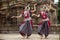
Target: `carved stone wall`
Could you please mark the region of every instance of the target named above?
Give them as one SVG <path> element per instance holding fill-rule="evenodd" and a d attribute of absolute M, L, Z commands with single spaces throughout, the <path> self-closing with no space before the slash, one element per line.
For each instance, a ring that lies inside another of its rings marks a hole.
<path fill-rule="evenodd" d="M 33 5 L 31 5 L 33 8 L 34 3 L 35 3 L 39 4 L 35 7 L 38 7 L 36 8 L 36 12 L 33 12 L 37 14 L 38 12 L 38 10 L 39 12 L 41 7 L 40 6 L 40 1 L 38 0 L 39 1 L 35 0 L 29 0 L 31 1 L 26 0 L 28 1 L 24 0 L 26 1 L 20 0 L 8 0 L 10 1 L 7 0 L 3 1 L 5 0 L 1 0 L 1 4 L 0 5 L 1 5 L 0 10 L 0 33 L 18 33 L 19 27 L 20 24 L 23 19 L 23 18 L 18 19 L 14 18 L 13 19 L 10 17 L 15 16 L 20 15 L 20 14 L 22 10 L 23 8 L 24 10 L 25 4 L 29 3 Z M 48 10 L 49 8 L 54 10 L 53 14 L 51 11 L 50 16 L 50 20 L 52 24 L 55 24 L 56 22 L 56 10 L 55 9 L 57 8 L 52 8 L 50 7 L 54 7 L 49 4 L 51 3 L 52 5 L 52 3 L 48 1 L 50 3 L 45 3 L 47 2 L 46 1 L 42 2 L 41 6 L 42 4 L 42 7 L 44 3 L 48 4 L 47 6 Z M 60 30 L 59 26 L 55 27 L 57 26 L 53 26 L 49 29 L 51 29 L 51 32 L 57 32 L 55 33 L 59 32 L 59 28 Z M 40 20 L 40 18 L 33 18 L 34 23 L 35 24 L 33 25 L 37 25 Z M 38 32 L 36 31 L 37 29 L 37 27 L 35 26 L 34 31 L 34 32 Z M 48 6 L 49 6 L 49 7 L 48 8 Z M 49 9 L 49 11 L 50 11 L 50 10 Z M 36 21 L 36 19 L 37 19 L 37 20 Z M 56 29 L 56 30 L 55 31 L 55 29 Z"/>

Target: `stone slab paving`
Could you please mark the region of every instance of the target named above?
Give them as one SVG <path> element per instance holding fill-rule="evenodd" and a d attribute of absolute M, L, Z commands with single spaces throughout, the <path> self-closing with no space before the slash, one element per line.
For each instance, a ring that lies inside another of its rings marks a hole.
<path fill-rule="evenodd" d="M 41 37 L 37 34 L 32 34 L 29 38 L 29 39 L 24 38 L 19 34 L 0 34 L 0 40 L 55 40 L 59 40 L 59 35 L 57 34 L 50 34 L 48 37 L 48 39 L 45 39 L 43 36 L 43 39 L 41 39 Z"/>

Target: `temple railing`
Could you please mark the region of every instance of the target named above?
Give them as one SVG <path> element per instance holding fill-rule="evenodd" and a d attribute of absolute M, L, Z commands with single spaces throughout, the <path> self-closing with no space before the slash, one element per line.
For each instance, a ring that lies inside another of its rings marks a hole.
<path fill-rule="evenodd" d="M 19 26 L 17 24 L 9 25 L 11 24 L 8 24 L 4 25 L 0 25 L 0 33 L 19 33 Z M 52 24 L 50 28 L 50 33 L 57 34 L 59 34 L 60 32 L 60 24 L 55 25 L 57 24 Z M 34 26 L 33 29 L 33 33 L 37 33 L 37 31 L 38 25 L 32 25 Z"/>

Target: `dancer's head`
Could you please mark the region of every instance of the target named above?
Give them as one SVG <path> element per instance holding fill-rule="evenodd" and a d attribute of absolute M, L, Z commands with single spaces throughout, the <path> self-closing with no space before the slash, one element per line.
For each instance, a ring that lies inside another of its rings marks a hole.
<path fill-rule="evenodd" d="M 46 7 L 44 5 L 43 8 L 42 7 L 41 11 L 46 11 Z"/>

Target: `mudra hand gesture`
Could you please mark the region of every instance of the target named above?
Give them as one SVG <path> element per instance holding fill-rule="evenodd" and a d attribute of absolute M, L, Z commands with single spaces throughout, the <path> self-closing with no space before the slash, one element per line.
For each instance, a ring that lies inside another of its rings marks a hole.
<path fill-rule="evenodd" d="M 10 17 L 13 18 L 15 18 L 15 16 Z"/>
<path fill-rule="evenodd" d="M 32 14 L 32 16 L 35 16 L 37 14 Z"/>

